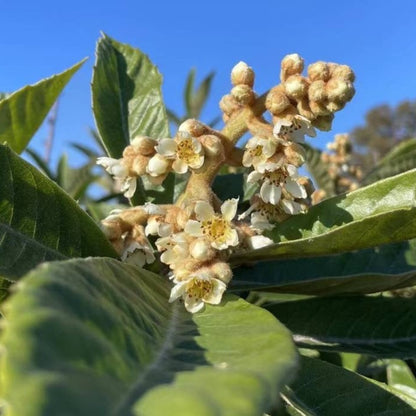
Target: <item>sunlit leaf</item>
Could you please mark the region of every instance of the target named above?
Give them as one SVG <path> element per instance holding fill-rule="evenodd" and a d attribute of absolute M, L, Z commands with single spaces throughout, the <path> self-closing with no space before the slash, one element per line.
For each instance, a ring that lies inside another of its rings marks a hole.
<path fill-rule="evenodd" d="M 0 146 L 0 275 L 13 280 L 19 277 L 38 264 L 44 261 L 59 260 L 69 257 L 82 257 L 100 255 L 115 257 L 116 254 L 100 230 L 87 214 L 78 207 L 75 201 L 64 192 L 61 188 L 32 166 L 15 154 L 6 146 Z"/>
<path fill-rule="evenodd" d="M 279 390 L 293 379 L 297 356 L 290 334 L 270 313 L 235 297 L 228 297 L 222 305 L 208 307 L 203 312 L 193 315 L 185 311 L 181 303 L 168 304 L 170 282 L 152 273 L 109 259 L 96 258 L 45 264 L 31 273 L 4 307 L 9 321 L 1 337 L 5 352 L 1 357 L 2 363 L 3 396 L 9 406 L 11 415 L 102 415 L 169 415 L 173 416 L 215 414 L 220 408 L 223 414 L 250 416 L 264 413 L 276 402 Z"/>
<path fill-rule="evenodd" d="M 61 73 L 45 79 L 35 84 L 24 87 L 0 100 L 0 143 L 7 143 L 15 152 L 20 153 L 24 150 L 32 137 L 38 129 L 54 103 L 62 91 L 73 75 L 81 66 L 85 61 L 85 59 L 67 70 Z"/>

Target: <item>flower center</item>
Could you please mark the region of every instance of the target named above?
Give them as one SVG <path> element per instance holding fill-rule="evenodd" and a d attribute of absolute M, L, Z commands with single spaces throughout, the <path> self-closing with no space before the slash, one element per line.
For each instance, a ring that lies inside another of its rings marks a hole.
<path fill-rule="evenodd" d="M 224 218 L 216 216 L 209 220 L 202 222 L 202 230 L 204 235 L 205 235 L 212 241 L 224 242 L 227 238 L 227 235 L 230 229 L 229 223 Z"/>
<path fill-rule="evenodd" d="M 265 202 L 261 203 L 260 204 L 257 210 L 258 211 L 270 221 L 272 220 L 276 220 L 281 212 L 280 207 L 269 203 L 263 203 Z"/>
<path fill-rule="evenodd" d="M 254 157 L 258 157 L 262 156 L 263 150 L 263 146 L 259 145 L 256 146 L 250 150 L 251 155 Z"/>
<path fill-rule="evenodd" d="M 195 151 L 193 146 L 192 139 L 188 138 L 190 139 L 184 139 L 180 140 L 177 144 L 177 154 L 178 158 L 182 160 L 186 163 L 189 164 L 198 160 L 199 156 Z"/>
<path fill-rule="evenodd" d="M 270 172 L 271 171 L 267 171 L 264 173 L 264 177 L 266 180 L 267 178 L 269 182 L 276 186 L 279 186 L 281 182 L 283 182 L 287 176 L 281 169 Z"/>
<path fill-rule="evenodd" d="M 212 292 L 213 286 L 212 282 L 210 280 L 200 279 L 195 278 L 191 281 L 187 287 L 187 292 L 188 296 L 192 298 L 193 297 L 197 299 L 202 299 L 204 298 Z"/>

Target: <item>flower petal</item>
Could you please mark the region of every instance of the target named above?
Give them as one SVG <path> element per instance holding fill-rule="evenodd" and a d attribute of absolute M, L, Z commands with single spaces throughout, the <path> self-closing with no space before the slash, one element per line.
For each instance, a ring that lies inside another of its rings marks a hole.
<path fill-rule="evenodd" d="M 226 289 L 226 284 L 218 279 L 213 278 L 211 281 L 213 284 L 213 286 L 212 290 L 207 296 L 203 298 L 204 302 L 211 304 L 218 304 L 221 302 L 223 294 Z"/>
<path fill-rule="evenodd" d="M 193 297 L 191 297 L 187 295 L 185 298 L 185 302 L 184 302 L 186 310 L 192 313 L 195 313 L 201 310 L 204 306 L 204 302 L 200 299 Z"/>
<path fill-rule="evenodd" d="M 173 139 L 163 138 L 165 139 L 161 139 L 155 149 L 158 153 L 166 157 L 171 157 L 175 155 L 176 153 L 176 143 Z"/>
<path fill-rule="evenodd" d="M 132 198 L 136 190 L 137 186 L 137 179 L 134 177 L 127 177 L 122 187 L 122 191 L 125 197 L 128 198 Z"/>
<path fill-rule="evenodd" d="M 230 221 L 235 217 L 237 210 L 239 199 L 240 198 L 233 198 L 226 200 L 221 206 L 221 212 L 225 220 Z"/>
<path fill-rule="evenodd" d="M 155 154 L 149 161 L 146 169 L 150 176 L 159 176 L 163 174 L 168 170 L 169 164 L 168 160 L 161 155 L 159 154 Z"/>
<path fill-rule="evenodd" d="M 307 193 L 304 187 L 304 186 L 293 180 L 289 178 L 287 178 L 285 182 L 285 189 L 292 195 L 296 198 L 305 198 L 307 197 Z"/>
<path fill-rule="evenodd" d="M 199 237 L 203 236 L 203 233 L 201 223 L 198 221 L 192 220 L 188 220 L 185 226 L 185 227 L 184 231 L 188 234 L 195 237 Z"/>
<path fill-rule="evenodd" d="M 281 197 L 282 191 L 280 186 L 277 186 L 272 183 L 268 182 L 264 182 L 261 187 L 260 190 L 260 196 L 264 202 L 269 203 L 276 205 L 279 201 Z"/>
<path fill-rule="evenodd" d="M 194 211 L 195 209 L 196 216 L 199 221 L 205 221 L 211 219 L 215 214 L 213 208 L 208 202 L 204 201 L 198 201 L 195 206 Z"/>
<path fill-rule="evenodd" d="M 180 159 L 176 159 L 173 163 L 172 167 L 176 173 L 181 174 L 183 174 L 187 172 L 188 170 L 188 165 L 184 161 Z"/>
<path fill-rule="evenodd" d="M 247 238 L 247 242 L 248 244 L 251 249 L 258 249 L 274 244 L 273 240 L 269 238 L 262 235 L 257 235 Z"/>
<path fill-rule="evenodd" d="M 171 291 L 169 301 L 170 303 L 174 301 L 180 297 L 186 292 L 186 288 L 188 283 L 188 281 L 181 281 L 174 285 L 174 286 Z"/>

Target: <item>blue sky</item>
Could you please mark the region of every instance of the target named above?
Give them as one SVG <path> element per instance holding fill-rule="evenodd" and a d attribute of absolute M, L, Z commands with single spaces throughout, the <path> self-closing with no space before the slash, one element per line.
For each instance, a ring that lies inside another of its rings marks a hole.
<path fill-rule="evenodd" d="M 258 0 L 254 2 L 217 0 L 207 2 L 185 1 L 166 2 L 121 0 L 113 2 L 91 0 L 63 2 L 41 1 L 17 1 L 11 2 L 0 1 L 0 46 L 2 59 L 0 66 L 0 91 L 10 92 L 67 68 L 87 55 L 88 61 L 66 88 L 60 101 L 54 158 L 61 152 L 70 150 L 69 143 L 73 141 L 92 144 L 87 128 L 94 125 L 91 109 L 90 87 L 95 45 L 101 30 L 121 42 L 128 43 L 145 51 L 164 75 L 163 92 L 167 106 L 182 114 L 182 94 L 185 77 L 191 67 L 196 67 L 199 80 L 210 71 L 216 71 L 211 98 L 203 116 L 206 121 L 218 114 L 218 101 L 230 88 L 229 73 L 234 64 L 243 59 L 256 70 L 256 90 L 259 94 L 278 83 L 280 61 L 284 55 L 296 52 L 303 56 L 307 64 L 320 60 L 331 61 L 350 65 L 357 74 L 356 95 L 343 111 L 337 113 L 332 133 L 319 135 L 314 143 L 321 147 L 336 133 L 344 132 L 363 122 L 365 112 L 373 106 L 384 103 L 394 105 L 405 99 L 416 99 L 416 2 L 412 0 L 380 1 L 303 1 L 291 2 Z M 41 127 L 33 142 L 33 146 L 42 151 L 47 128 Z M 73 164 L 77 162 L 76 153 L 69 151 Z"/>

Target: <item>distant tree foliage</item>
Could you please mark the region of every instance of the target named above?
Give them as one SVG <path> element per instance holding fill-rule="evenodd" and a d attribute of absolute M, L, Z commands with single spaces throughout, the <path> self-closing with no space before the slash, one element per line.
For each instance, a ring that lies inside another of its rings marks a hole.
<path fill-rule="evenodd" d="M 357 153 L 357 160 L 366 172 L 368 171 L 397 144 L 403 140 L 416 137 L 416 100 L 414 101 L 403 101 L 395 107 L 387 105 L 380 105 L 368 111 L 365 117 L 365 125 L 354 128 L 351 133 L 351 138 Z"/>

